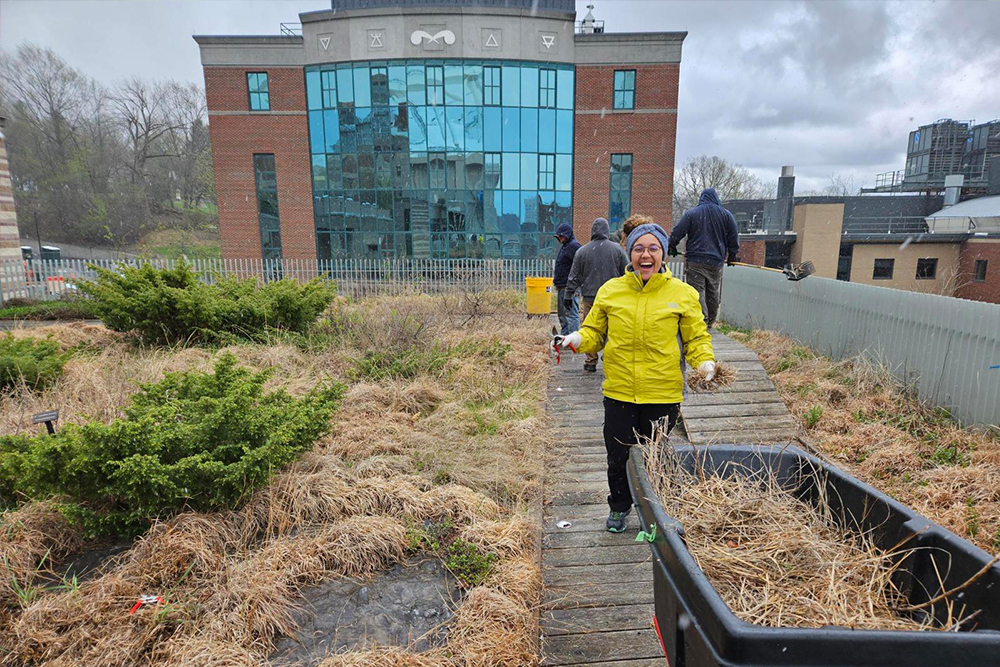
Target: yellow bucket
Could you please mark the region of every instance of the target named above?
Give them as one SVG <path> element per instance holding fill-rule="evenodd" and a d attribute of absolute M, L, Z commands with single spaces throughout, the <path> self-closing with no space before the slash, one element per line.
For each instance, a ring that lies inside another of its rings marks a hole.
<path fill-rule="evenodd" d="M 548 315 L 551 310 L 551 295 L 553 287 L 553 279 L 550 277 L 526 277 L 525 279 L 527 302 L 527 313 L 530 315 Z"/>

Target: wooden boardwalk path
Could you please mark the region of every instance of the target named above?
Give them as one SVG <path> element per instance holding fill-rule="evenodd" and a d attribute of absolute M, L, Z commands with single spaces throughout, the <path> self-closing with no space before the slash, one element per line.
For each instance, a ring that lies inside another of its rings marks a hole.
<path fill-rule="evenodd" d="M 603 441 L 602 365 L 595 374 L 583 372 L 583 355 L 566 354 L 549 378 L 549 411 L 554 420 L 558 445 L 546 480 L 543 509 L 542 566 L 545 589 L 541 625 L 544 665 L 587 665 L 591 667 L 663 667 L 665 659 L 652 625 L 653 603 L 651 551 L 645 542 L 634 542 L 638 526 L 634 513 L 629 516 L 629 529 L 620 535 L 605 531 L 607 486 L 605 449 Z M 761 441 L 761 437 L 791 437 L 794 433 L 790 416 L 754 353 L 726 336 L 713 334 L 717 358 L 733 364 L 739 371 L 738 381 L 723 394 L 687 394 L 681 416 L 699 442 L 730 442 L 743 432 L 746 441 Z M 688 442 L 684 426 L 679 426 L 671 435 L 671 442 Z M 558 528 L 559 521 L 570 521 L 570 527 Z"/>

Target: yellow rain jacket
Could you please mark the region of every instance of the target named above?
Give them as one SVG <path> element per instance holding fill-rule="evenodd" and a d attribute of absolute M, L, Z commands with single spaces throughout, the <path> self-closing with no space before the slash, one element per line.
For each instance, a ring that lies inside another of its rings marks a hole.
<path fill-rule="evenodd" d="M 604 348 L 604 373 L 603 394 L 609 398 L 632 403 L 680 403 L 683 397 L 683 381 L 677 337 L 678 331 L 686 347 L 686 360 L 693 367 L 714 359 L 710 336 L 705 325 L 697 290 L 676 278 L 664 267 L 665 272 L 654 274 L 644 286 L 638 273 L 630 270 L 620 277 L 609 280 L 599 289 L 592 307 L 580 330 L 582 340 L 579 353 L 595 353 Z"/>

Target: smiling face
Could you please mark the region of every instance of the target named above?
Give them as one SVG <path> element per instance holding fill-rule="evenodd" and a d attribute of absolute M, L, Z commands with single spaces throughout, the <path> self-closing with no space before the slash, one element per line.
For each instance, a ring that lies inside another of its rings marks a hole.
<path fill-rule="evenodd" d="M 659 272 L 663 261 L 663 249 L 660 245 L 660 241 L 653 234 L 647 233 L 638 238 L 632 248 L 631 259 L 633 269 L 638 271 L 641 279 L 645 282 L 654 274 Z"/>

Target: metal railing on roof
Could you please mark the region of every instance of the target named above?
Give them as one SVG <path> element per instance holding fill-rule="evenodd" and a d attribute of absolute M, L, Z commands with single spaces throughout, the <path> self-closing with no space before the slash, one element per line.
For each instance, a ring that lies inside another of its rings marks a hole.
<path fill-rule="evenodd" d="M 280 32 L 282 36 L 302 36 L 302 23 L 280 23 Z"/>
<path fill-rule="evenodd" d="M 600 34 L 605 32 L 605 22 L 602 20 L 594 20 L 593 22 L 579 21 L 575 22 L 575 30 L 577 34 Z"/>

